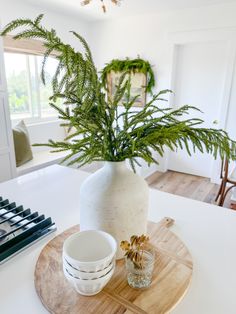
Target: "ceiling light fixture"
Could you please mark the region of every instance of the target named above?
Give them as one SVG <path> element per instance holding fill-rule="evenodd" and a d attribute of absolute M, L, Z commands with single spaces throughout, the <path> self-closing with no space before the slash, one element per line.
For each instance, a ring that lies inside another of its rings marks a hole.
<path fill-rule="evenodd" d="M 105 0 L 100 0 L 101 2 L 103 12 L 106 13 L 107 9 L 106 10 Z M 89 4 L 93 1 L 91 0 L 83 0 L 81 3 L 82 6 L 84 6 Z M 122 0 L 109 0 L 115 5 L 120 5 Z"/>

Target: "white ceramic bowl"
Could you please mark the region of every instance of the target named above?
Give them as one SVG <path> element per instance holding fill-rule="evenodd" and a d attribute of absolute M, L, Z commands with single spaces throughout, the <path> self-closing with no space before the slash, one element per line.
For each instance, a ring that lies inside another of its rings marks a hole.
<path fill-rule="evenodd" d="M 72 284 L 75 289 L 79 294 L 87 296 L 91 296 L 96 294 L 100 292 L 106 285 L 110 280 L 111 279 L 114 272 L 114 266 L 109 273 L 102 277 L 97 279 L 90 280 L 86 280 L 75 278 L 71 275 L 68 272 L 64 266 L 63 267 L 64 274 L 68 281 Z"/>
<path fill-rule="evenodd" d="M 86 272 L 80 271 L 68 263 L 64 257 L 63 262 L 65 268 L 70 274 L 79 279 L 88 280 L 96 279 L 102 277 L 111 271 L 112 268 L 115 267 L 115 262 L 113 259 L 112 261 L 105 269 L 95 272 Z"/>
<path fill-rule="evenodd" d="M 64 243 L 63 248 L 63 258 L 65 258 L 70 265 L 80 271 L 87 272 L 96 272 L 105 269 L 111 262 L 114 258 L 116 253 L 117 248 L 117 244 L 115 239 L 109 234 L 105 232 L 98 230 L 89 230 L 76 233 L 67 238 Z"/>

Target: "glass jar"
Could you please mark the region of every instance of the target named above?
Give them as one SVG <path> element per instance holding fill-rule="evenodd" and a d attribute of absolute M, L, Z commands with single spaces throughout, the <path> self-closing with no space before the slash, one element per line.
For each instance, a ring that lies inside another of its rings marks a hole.
<path fill-rule="evenodd" d="M 143 262 L 143 267 L 139 268 L 136 266 L 134 264 L 131 260 L 126 258 L 126 263 L 127 277 L 128 283 L 131 287 L 139 289 L 142 288 L 146 288 L 150 286 L 152 280 L 152 276 L 154 267 L 155 258 L 155 254 L 154 250 L 150 249 L 146 250 L 144 250 L 142 254 Z"/>

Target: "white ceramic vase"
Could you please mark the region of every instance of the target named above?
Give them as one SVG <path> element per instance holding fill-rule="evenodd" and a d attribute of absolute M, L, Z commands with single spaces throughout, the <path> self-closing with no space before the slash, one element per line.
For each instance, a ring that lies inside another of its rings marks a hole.
<path fill-rule="evenodd" d="M 123 258 L 124 253 L 120 249 L 119 245 L 122 240 L 129 240 L 130 236 L 135 235 L 146 234 L 148 207 L 148 197 L 149 191 L 147 183 L 144 179 L 127 168 L 125 161 L 121 162 L 105 162 L 104 167 L 88 177 L 81 186 L 80 193 L 80 230 L 102 230 L 111 234 L 116 239 L 118 246 L 117 259 Z"/>

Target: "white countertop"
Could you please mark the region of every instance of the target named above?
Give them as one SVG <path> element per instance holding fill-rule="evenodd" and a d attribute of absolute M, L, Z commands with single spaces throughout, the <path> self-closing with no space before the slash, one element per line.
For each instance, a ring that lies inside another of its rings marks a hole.
<path fill-rule="evenodd" d="M 172 229 L 187 245 L 193 257 L 194 263 L 194 270 L 192 283 L 185 297 L 171 313 L 176 314 L 236 314 L 236 212 L 231 210 L 150 189 L 150 202 L 149 219 L 156 222 L 166 216 L 174 218 L 176 222 Z M 15 202 L 19 205 L 23 205 L 51 217 L 56 223 L 59 233 L 75 224 L 79 223 L 78 197 L 80 185 L 89 174 L 81 171 L 61 166 L 55 165 L 0 184 L 0 196 Z M 56 234 L 52 234 L 18 255 L 0 267 L 0 314 L 14 314 L 18 313 L 29 314 L 43 314 L 47 313 L 37 296 L 34 286 L 34 267 L 41 249 Z"/>

